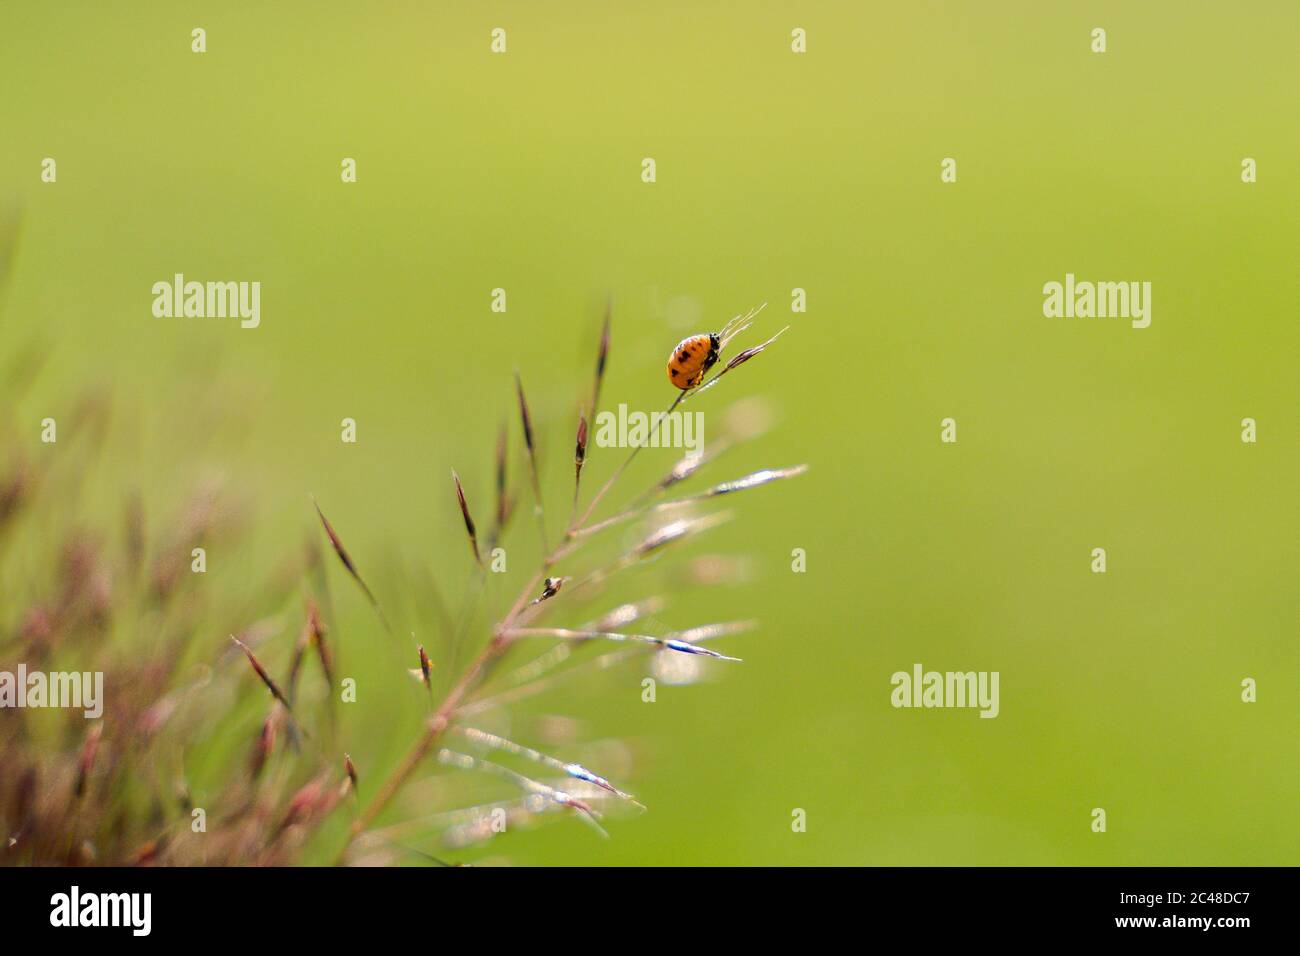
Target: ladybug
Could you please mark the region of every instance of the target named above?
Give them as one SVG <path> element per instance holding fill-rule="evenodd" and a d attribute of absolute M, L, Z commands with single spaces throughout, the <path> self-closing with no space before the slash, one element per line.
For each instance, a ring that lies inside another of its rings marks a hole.
<path fill-rule="evenodd" d="M 673 385 L 682 390 L 688 390 L 700 384 L 704 376 L 716 362 L 720 351 L 721 340 L 718 333 L 692 335 L 678 343 L 668 361 L 667 370 L 669 378 Z"/>
<path fill-rule="evenodd" d="M 730 339 L 749 326 L 748 317 L 739 316 L 729 321 L 720 332 L 691 335 L 676 345 L 668 360 L 667 371 L 670 382 L 679 389 L 686 391 L 697 387 L 719 358 L 720 353 Z"/>

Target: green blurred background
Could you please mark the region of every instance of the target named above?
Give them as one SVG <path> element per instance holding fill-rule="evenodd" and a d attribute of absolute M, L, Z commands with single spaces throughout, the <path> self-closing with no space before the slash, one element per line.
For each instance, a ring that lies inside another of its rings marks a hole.
<path fill-rule="evenodd" d="M 712 479 L 808 460 L 808 476 L 735 499 L 739 518 L 691 550 L 751 555 L 751 584 L 685 593 L 661 616 L 671 627 L 756 615 L 762 630 L 717 644 L 746 660 L 643 705 L 636 669 L 539 700 L 531 711 L 578 715 L 591 736 L 634 742 L 638 763 L 626 782 L 651 811 L 613 824 L 607 843 L 572 821 L 500 839 L 478 855 L 536 864 L 1274 864 L 1297 863 L 1296 532 L 1295 8 L 1290 4 L 1126 3 L 43 3 L 9 0 L 0 9 L 0 199 L 23 212 L 23 231 L 0 321 L 5 356 L 36 338 L 52 356 L 14 420 L 65 416 L 82 386 L 105 381 L 126 409 L 92 487 L 107 516 L 130 486 L 163 512 L 199 477 L 218 470 L 257 503 L 254 540 L 236 554 L 209 554 L 214 579 L 251 586 L 312 529 L 314 493 L 403 626 L 417 627 L 391 567 L 425 561 L 454 597 L 470 572 L 447 473 L 454 465 L 486 512 L 496 425 L 511 410 L 510 371 L 521 369 L 538 418 L 553 512 L 565 511 L 576 396 L 588 381 L 601 308 L 614 301 L 614 349 L 605 400 L 656 410 L 671 397 L 662 366 L 672 343 L 764 301 L 771 303 L 742 345 L 792 323 L 784 340 L 714 393 L 719 402 L 761 392 L 779 412 L 772 434 L 727 456 Z M 343 713 L 350 751 L 372 782 L 400 756 L 421 706 L 362 599 L 335 574 L 336 627 L 361 700 Z M 912 666 L 1001 671 L 1001 715 L 891 709 L 889 675 Z M 262 323 L 152 318 L 150 285 L 173 276 L 262 281 Z M 1081 279 L 1151 281 L 1153 324 L 1043 318 L 1041 286 L 1072 271 Z M 507 544 L 516 560 L 496 599 L 508 599 L 533 567 L 536 535 L 522 519 Z M 628 491 L 673 460 L 659 450 L 643 455 Z M 1108 548 L 1109 573 L 1089 573 L 1091 548 Z M 359 421 L 358 445 L 338 441 L 343 416 Z M 489 31 L 508 29 L 508 54 L 491 55 Z M 595 449 L 590 474 L 607 475 L 615 455 Z M 939 421 L 957 419 L 959 443 L 940 444 Z M 940 184 L 939 161 L 957 158 L 958 183 Z M 790 315 L 791 288 L 807 289 L 808 313 Z M 1258 444 L 1240 443 L 1240 419 L 1258 420 Z M 357 158 L 359 182 L 340 183 L 341 158 Z M 1109 812 L 1106 835 L 1089 831 L 1091 807 Z M 57 158 L 58 184 L 39 182 L 44 156 Z M 791 28 L 807 29 L 808 53 L 790 53 Z M 191 28 L 207 29 L 207 54 L 190 53 Z M 1258 680 L 1258 703 L 1239 701 L 1242 678 Z M 1239 181 L 1244 156 L 1258 160 L 1258 183 Z M 489 311 L 492 288 L 507 289 L 508 313 Z M 793 547 L 807 549 L 808 573 L 790 573 Z M 1105 55 L 1088 50 L 1095 26 L 1109 31 Z M 655 185 L 639 180 L 645 156 L 659 165 Z M 807 810 L 807 833 L 790 831 L 794 807 Z"/>

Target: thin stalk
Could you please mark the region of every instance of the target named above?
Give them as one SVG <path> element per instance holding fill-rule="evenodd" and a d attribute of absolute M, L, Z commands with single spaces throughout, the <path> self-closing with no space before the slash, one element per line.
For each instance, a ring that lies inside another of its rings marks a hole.
<path fill-rule="evenodd" d="M 604 496 L 632 462 L 642 448 L 649 444 L 656 434 L 659 427 L 668 415 L 672 413 L 685 398 L 690 393 L 682 390 L 664 412 L 656 418 L 654 425 L 644 443 L 636 445 L 628 456 L 598 491 L 577 523 L 570 526 L 566 537 L 571 537 L 587 522 L 596 507 Z"/>
<path fill-rule="evenodd" d="M 424 730 L 396 768 L 383 783 L 369 803 L 358 815 L 349 832 L 347 841 L 339 853 L 335 863 L 341 862 L 352 843 L 389 804 L 449 726 L 456 711 L 493 659 L 503 653 L 511 640 L 507 631 L 524 608 L 540 580 L 542 574 L 538 571 L 523 588 L 509 612 L 495 630 L 493 638 L 475 658 L 444 698 L 425 726 Z"/>

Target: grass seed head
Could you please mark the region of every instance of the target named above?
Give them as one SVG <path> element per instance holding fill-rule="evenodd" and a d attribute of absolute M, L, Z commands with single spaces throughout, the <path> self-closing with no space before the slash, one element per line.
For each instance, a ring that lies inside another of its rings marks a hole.
<path fill-rule="evenodd" d="M 227 511 L 206 488 L 171 522 L 146 522 L 139 495 L 126 502 L 115 549 L 75 535 L 48 568 L 46 593 L 29 598 L 14 630 L 28 660 L 46 659 L 66 649 L 103 646 L 140 603 L 159 612 L 165 639 L 142 661 L 112 652 L 125 689 L 107 703 L 115 718 L 64 738 L 65 747 L 33 747 L 28 734 L 0 735 L 0 822 L 11 841 L 0 849 L 0 862 L 169 865 L 186 863 L 282 865 L 296 861 L 301 846 L 335 831 L 319 827 L 340 800 L 359 789 L 352 757 L 341 750 L 327 618 L 333 622 L 324 545 L 314 534 L 305 553 L 292 541 L 287 560 L 243 603 L 215 600 L 186 574 L 190 546 L 228 533 Z M 741 579 L 743 569 L 732 557 L 702 555 L 680 562 L 645 561 L 728 517 L 727 512 L 706 514 L 709 499 L 799 475 L 804 467 L 755 471 L 672 502 L 660 501 L 664 488 L 695 477 L 725 449 L 762 429 L 729 427 L 704 458 L 688 458 L 611 519 L 589 521 L 604 493 L 625 472 L 625 460 L 578 520 L 577 495 L 610 356 L 610 316 L 602 324 L 589 403 L 580 400 L 574 446 L 574 521 L 503 616 L 486 613 L 488 575 L 472 575 L 458 616 L 442 598 L 408 602 L 414 613 L 439 612 L 447 647 L 417 645 L 419 667 L 412 672 L 431 694 L 429 710 L 409 754 L 357 809 L 349 834 L 361 847 L 382 836 L 391 848 L 390 828 L 422 826 L 411 818 L 375 830 L 375 819 L 432 756 L 474 774 L 512 785 L 519 794 L 489 804 L 480 795 L 441 815 L 438 836 L 446 844 L 494 838 L 483 808 L 503 808 L 511 829 L 556 819 L 582 819 L 604 834 L 596 819 L 633 800 L 592 766 L 618 777 L 628 774 L 574 730 L 558 737 L 513 714 L 514 703 L 625 665 L 693 664 L 700 674 L 714 670 L 708 659 L 737 660 L 703 645 L 749 628 L 751 621 L 706 624 L 667 631 L 655 622 L 679 591 Z M 127 786 L 156 768 L 184 765 L 171 757 L 201 743 L 212 726 L 237 722 L 249 695 L 231 692 L 246 684 L 241 655 L 273 698 L 251 741 L 223 757 L 230 775 L 221 799 L 242 810 L 210 819 L 211 831 L 200 841 L 189 833 L 187 786 L 161 787 L 146 800 L 136 800 Z M 19 452 L 0 476 L 0 543 L 66 479 L 58 469 L 32 466 Z M 441 735 L 465 731 L 468 718 L 520 729 L 518 741 L 483 732 L 476 743 L 501 754 L 501 763 L 439 750 Z M 517 374 L 515 382 L 527 471 L 540 519 L 543 498 L 537 462 L 540 433 Z M 643 597 L 607 609 L 592 607 L 610 574 L 626 569 L 655 575 Z M 519 498 L 507 485 L 508 425 L 496 435 L 494 548 Z M 599 557 L 586 530 L 633 519 L 649 524 L 637 546 Z M 322 528 L 340 563 L 392 634 L 374 594 L 333 525 L 313 501 Z M 92 451 L 109 421 L 102 397 L 90 397 L 74 413 L 92 439 L 71 447 Z M 219 620 L 248 615 L 219 654 L 192 655 Z M 305 693 L 298 672 L 310 666 L 313 646 L 330 691 L 324 698 Z M 476 561 L 484 560 L 463 484 L 452 471 L 457 500 Z M 770 346 L 776 336 L 729 359 L 690 399 Z M 452 669 L 444 697 L 433 698 L 431 652 Z M 306 590 L 306 619 L 285 638 L 282 622 Z M 291 654 L 288 678 L 281 686 L 262 662 Z M 589 620 L 572 628 L 532 627 L 535 618 Z M 659 507 L 701 505 L 670 520 Z M 442 796 L 446 775 L 418 782 Z M 154 527 L 175 529 L 156 543 L 150 538 Z M 728 337 L 744 328 L 752 314 L 728 326 Z M 577 581 L 554 571 L 582 567 Z M 0 376 L 0 392 L 10 397 L 13 383 Z M 399 851 L 436 859 L 416 847 Z M 439 591 L 437 577 L 419 584 Z M 478 654 L 469 648 L 481 628 Z M 281 730 L 288 746 L 276 750 Z"/>
<path fill-rule="evenodd" d="M 318 505 L 312 501 L 324 529 L 336 554 L 347 572 L 359 586 L 387 629 L 391 634 L 391 629 L 378 602 L 370 588 L 360 574 L 354 562 L 340 538 Z"/>
<path fill-rule="evenodd" d="M 598 349 L 590 411 L 593 416 L 597 413 L 599 406 L 599 398 L 606 370 L 611 340 L 610 334 L 611 326 L 612 302 L 607 301 Z"/>
<path fill-rule="evenodd" d="M 291 708 L 288 700 L 272 677 L 247 645 L 234 635 L 230 635 L 230 639 L 244 654 L 257 675 L 275 699 L 287 709 Z"/>
<path fill-rule="evenodd" d="M 458 502 L 473 555 L 476 563 L 481 567 L 483 563 L 477 540 L 476 527 L 468 507 L 462 484 L 455 470 L 451 469 Z"/>
<path fill-rule="evenodd" d="M 422 679 L 426 686 L 431 689 L 431 678 L 432 664 L 426 652 L 424 645 L 420 644 L 418 648 L 420 671 Z"/>
<path fill-rule="evenodd" d="M 575 456 L 574 460 L 577 473 L 580 474 L 582 466 L 585 460 L 588 437 L 588 430 L 587 421 L 585 415 L 580 414 L 576 438 Z"/>

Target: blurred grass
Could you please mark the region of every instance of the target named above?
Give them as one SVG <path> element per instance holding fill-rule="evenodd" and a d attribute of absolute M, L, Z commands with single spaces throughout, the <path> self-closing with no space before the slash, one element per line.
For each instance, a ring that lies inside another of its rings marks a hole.
<path fill-rule="evenodd" d="M 307 492 L 317 496 L 386 601 L 401 604 L 395 568 L 418 557 L 459 594 L 466 557 L 445 475 L 454 464 L 473 498 L 486 498 L 495 425 L 511 411 L 510 370 L 520 367 L 540 421 L 556 514 L 563 509 L 575 397 L 587 379 L 599 310 L 607 294 L 615 301 L 615 346 L 605 401 L 656 410 L 666 402 L 662 365 L 672 341 L 768 300 L 761 333 L 785 323 L 791 287 L 807 288 L 810 307 L 778 349 L 718 390 L 775 396 L 783 419 L 775 434 L 727 459 L 725 473 L 811 461 L 799 484 L 756 492 L 712 544 L 755 554 L 757 586 L 695 595 L 669 624 L 756 614 L 765 622 L 721 680 L 640 702 L 639 672 L 547 703 L 585 718 L 594 732 L 644 742 L 634 790 L 652 809 L 601 844 L 574 823 L 511 836 L 488 851 L 532 863 L 1293 863 L 1296 779 L 1294 242 L 1296 130 L 1292 10 L 1285 4 L 885 5 L 498 3 L 483 9 L 412 4 L 37 4 L 21 0 L 0 9 L 0 182 L 25 219 L 0 328 L 6 356 L 33 337 L 54 345 L 50 366 L 12 418 L 35 434 L 40 417 L 64 415 L 85 382 L 108 381 L 127 408 L 92 491 L 105 513 L 137 484 L 157 514 L 190 479 L 217 468 L 258 501 L 254 549 L 208 559 L 251 582 L 313 527 Z M 347 718 L 353 756 L 370 780 L 402 750 L 420 707 L 361 599 L 336 578 L 337 625 L 362 692 Z M 1002 716 L 890 710 L 888 676 L 912 664 L 1002 671 Z M 174 274 L 263 282 L 263 326 L 151 318 L 149 287 Z M 1153 325 L 1043 319 L 1040 287 L 1064 274 L 1154 283 Z M 509 592 L 531 564 L 529 526 L 519 524 Z M 488 30 L 507 26 L 511 52 L 489 56 Z M 1086 573 L 1093 546 L 1108 547 L 1110 573 Z M 1107 27 L 1110 53 L 1088 54 L 1088 30 Z M 938 184 L 941 157 L 959 159 L 958 185 Z M 960 443 L 940 446 L 938 421 L 957 417 Z M 1239 419 L 1259 420 L 1259 445 L 1238 442 Z M 1092 806 L 1108 808 L 1110 833 L 1087 831 Z M 809 54 L 788 53 L 792 26 L 809 30 Z M 359 183 L 338 183 L 341 157 L 358 158 Z M 338 442 L 342 417 L 358 419 L 359 445 Z M 1259 703 L 1238 703 L 1243 676 L 1259 679 Z M 58 159 L 58 185 L 39 183 L 41 157 Z M 208 54 L 189 53 L 191 27 L 208 29 Z M 1244 155 L 1260 161 L 1258 184 L 1238 181 Z M 641 157 L 656 157 L 659 182 L 639 182 Z M 789 573 L 794 546 L 808 549 L 808 574 Z M 791 808 L 808 810 L 808 833 L 790 833 Z M 487 309 L 496 286 L 510 295 L 505 317 Z M 596 450 L 590 488 L 615 458 Z M 666 452 L 639 462 L 639 475 L 664 467 Z M 26 582 L 5 580 L 5 606 Z"/>

